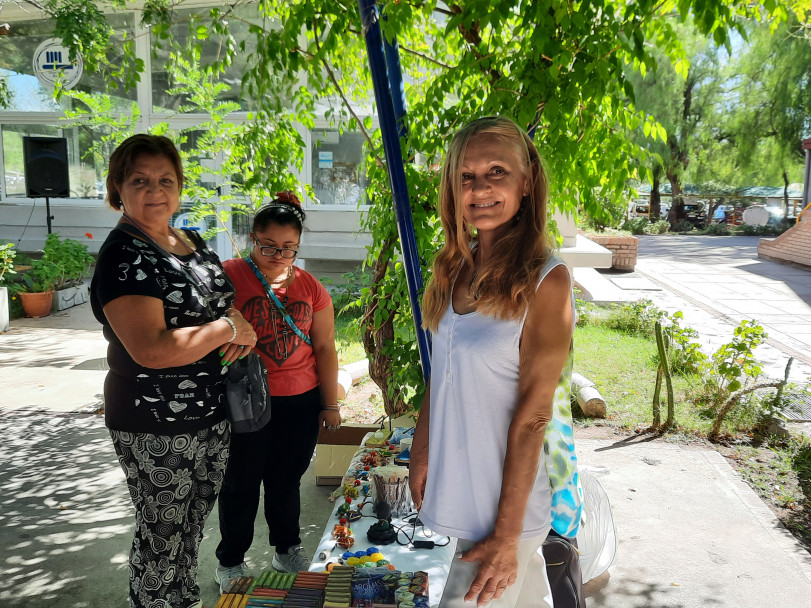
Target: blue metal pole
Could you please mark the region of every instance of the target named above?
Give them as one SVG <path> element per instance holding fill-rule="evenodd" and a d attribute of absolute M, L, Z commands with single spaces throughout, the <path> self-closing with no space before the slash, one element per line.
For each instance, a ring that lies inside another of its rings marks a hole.
<path fill-rule="evenodd" d="M 393 105 L 393 109 L 398 131 L 398 135 L 401 140 L 407 137 L 407 125 L 405 120 L 407 108 L 402 71 L 399 53 L 399 46 L 396 39 L 391 42 L 383 35 L 384 52 L 386 60 L 390 92 Z"/>
<path fill-rule="evenodd" d="M 387 165 L 394 203 L 395 212 L 402 251 L 411 308 L 417 336 L 423 375 L 426 383 L 430 375 L 430 347 L 427 334 L 422 327 L 422 318 L 418 295 L 423 286 L 415 235 L 401 150 L 392 92 L 389 85 L 378 12 L 375 0 L 358 0 L 375 94 Z M 404 99 L 401 108 L 404 116 Z"/>

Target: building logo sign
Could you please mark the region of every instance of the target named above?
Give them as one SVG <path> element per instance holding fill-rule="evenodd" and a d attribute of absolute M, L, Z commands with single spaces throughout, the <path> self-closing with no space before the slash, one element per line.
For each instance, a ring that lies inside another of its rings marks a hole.
<path fill-rule="evenodd" d="M 83 60 L 79 55 L 73 63 L 69 61 L 69 50 L 63 46 L 61 40 L 57 38 L 51 38 L 41 43 L 35 51 L 33 59 L 33 70 L 38 80 L 46 87 L 53 88 L 58 79 L 62 79 L 64 88 L 71 89 L 79 82 L 83 74 Z"/>
<path fill-rule="evenodd" d="M 203 219 L 195 220 L 192 219 L 192 213 L 185 212 L 180 214 L 173 220 L 174 227 L 195 230 L 202 232 L 205 232 L 208 228 L 207 222 Z"/>

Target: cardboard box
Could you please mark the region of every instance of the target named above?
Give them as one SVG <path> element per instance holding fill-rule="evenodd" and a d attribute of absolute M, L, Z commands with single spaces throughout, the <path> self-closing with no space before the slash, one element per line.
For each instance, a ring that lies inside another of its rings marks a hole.
<path fill-rule="evenodd" d="M 342 424 L 338 430 L 334 431 L 321 430 L 316 448 L 314 464 L 317 485 L 327 485 L 338 486 L 341 480 L 345 474 L 354 455 L 360 447 L 364 437 L 369 433 L 375 432 L 380 426 L 375 424 Z"/>

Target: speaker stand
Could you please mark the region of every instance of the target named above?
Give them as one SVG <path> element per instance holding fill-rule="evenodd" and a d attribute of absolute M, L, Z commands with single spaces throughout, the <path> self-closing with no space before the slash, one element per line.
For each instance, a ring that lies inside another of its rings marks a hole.
<path fill-rule="evenodd" d="M 46 207 L 47 229 L 48 234 L 52 234 L 52 221 L 55 217 L 51 214 L 49 202 L 49 197 L 45 196 Z"/>

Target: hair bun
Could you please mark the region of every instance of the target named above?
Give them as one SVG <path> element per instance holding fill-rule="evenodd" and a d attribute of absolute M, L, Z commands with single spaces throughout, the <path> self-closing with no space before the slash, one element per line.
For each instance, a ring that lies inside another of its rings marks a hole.
<path fill-rule="evenodd" d="M 286 191 L 276 192 L 276 200 L 279 202 L 291 204 L 296 206 L 300 208 L 302 207 L 302 203 L 293 191 L 288 190 Z"/>

